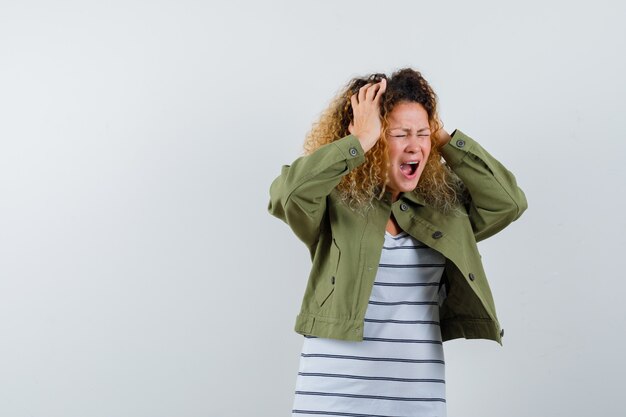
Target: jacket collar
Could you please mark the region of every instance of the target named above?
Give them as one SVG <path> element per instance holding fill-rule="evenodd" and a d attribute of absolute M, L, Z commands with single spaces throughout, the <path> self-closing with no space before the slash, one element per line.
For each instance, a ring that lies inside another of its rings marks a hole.
<path fill-rule="evenodd" d="M 415 190 L 413 191 L 400 194 L 400 198 L 405 198 L 410 201 L 418 204 L 425 207 L 426 203 L 424 197 L 416 191 Z"/>
<path fill-rule="evenodd" d="M 425 207 L 426 203 L 424 197 L 416 191 L 413 191 L 404 193 L 400 193 L 398 200 L 403 199 L 408 200 L 412 202 L 420 205 Z M 383 195 L 381 199 L 391 205 L 391 191 L 386 191 Z"/>

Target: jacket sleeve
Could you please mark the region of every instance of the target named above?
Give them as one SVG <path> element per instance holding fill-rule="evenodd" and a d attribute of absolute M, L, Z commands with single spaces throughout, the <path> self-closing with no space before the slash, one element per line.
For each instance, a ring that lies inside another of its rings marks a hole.
<path fill-rule="evenodd" d="M 326 210 L 326 201 L 328 196 L 346 174 L 365 161 L 365 153 L 356 136 L 350 135 L 322 146 L 311 154 L 299 158 L 290 165 L 283 166 L 280 174 L 272 183 L 270 189 L 270 200 L 268 208 L 270 213 L 287 223 L 298 237 L 310 247 L 317 243 L 320 230 L 320 226 Z"/>
<path fill-rule="evenodd" d="M 472 225 L 476 241 L 483 240 L 495 234 L 520 217 L 527 208 L 527 201 L 524 193 L 517 185 L 516 180 L 512 173 L 493 157 L 475 141 L 459 130 L 455 130 L 449 143 L 441 147 L 441 152 L 447 163 L 463 182 L 471 197 L 468 208 L 469 218 Z"/>

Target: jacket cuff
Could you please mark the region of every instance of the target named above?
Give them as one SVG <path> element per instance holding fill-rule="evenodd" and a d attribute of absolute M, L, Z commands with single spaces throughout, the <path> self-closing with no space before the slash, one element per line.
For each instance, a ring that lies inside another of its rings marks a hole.
<path fill-rule="evenodd" d="M 471 153 L 476 142 L 459 130 L 457 128 L 451 135 L 452 139 L 439 150 L 450 167 L 453 168 L 461 163 L 466 156 Z"/>
<path fill-rule="evenodd" d="M 342 138 L 331 143 L 337 147 L 346 160 L 347 165 L 349 170 L 353 169 L 364 162 L 365 162 L 365 153 L 357 137 L 352 135 L 347 136 Z"/>

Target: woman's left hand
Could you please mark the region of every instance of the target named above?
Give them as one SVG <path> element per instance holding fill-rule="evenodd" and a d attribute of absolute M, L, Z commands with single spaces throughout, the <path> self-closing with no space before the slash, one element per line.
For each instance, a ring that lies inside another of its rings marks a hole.
<path fill-rule="evenodd" d="M 451 135 L 442 127 L 442 128 L 435 132 L 434 136 L 436 140 L 437 144 L 437 147 L 440 148 L 446 145 L 451 139 Z"/>

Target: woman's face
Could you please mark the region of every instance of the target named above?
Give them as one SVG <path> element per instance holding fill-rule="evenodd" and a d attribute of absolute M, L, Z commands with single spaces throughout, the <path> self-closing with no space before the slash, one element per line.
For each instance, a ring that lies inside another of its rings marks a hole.
<path fill-rule="evenodd" d="M 395 105 L 387 117 L 389 123 L 387 133 L 389 164 L 387 189 L 392 192 L 392 198 L 395 202 L 401 192 L 408 192 L 415 189 L 425 166 L 431 149 L 430 130 L 427 112 L 421 104 L 413 102 L 402 102 Z"/>

